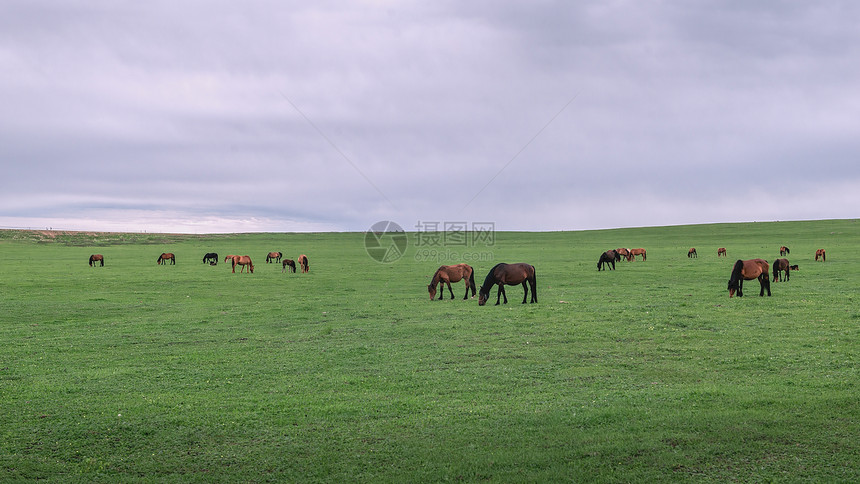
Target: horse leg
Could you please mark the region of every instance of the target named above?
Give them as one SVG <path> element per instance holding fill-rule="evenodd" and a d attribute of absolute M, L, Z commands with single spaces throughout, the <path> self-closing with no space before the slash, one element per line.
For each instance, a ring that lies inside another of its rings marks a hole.
<path fill-rule="evenodd" d="M 467 300 L 468 298 L 469 291 L 470 287 L 469 280 L 466 278 L 463 279 L 466 288 L 463 300 Z"/>
<path fill-rule="evenodd" d="M 529 281 L 531 288 L 532 293 L 532 297 L 530 302 L 534 303 L 538 303 L 536 292 L 536 277 L 532 277 L 534 278 L 529 279 Z"/>
<path fill-rule="evenodd" d="M 737 296 L 739 297 L 743 297 L 743 289 L 742 291 L 743 285 L 743 277 L 741 277 L 738 284 Z"/>
<path fill-rule="evenodd" d="M 763 293 L 766 288 L 768 296 L 769 297 L 771 296 L 770 281 L 769 275 L 766 272 L 762 274 L 763 278 L 763 286 L 759 297 L 763 296 Z"/>
<path fill-rule="evenodd" d="M 450 281 L 445 281 L 449 290 L 450 295 L 452 300 L 454 299 L 454 295 L 452 289 Z M 445 293 L 444 292 L 443 289 L 441 292 Z"/>
<path fill-rule="evenodd" d="M 522 303 L 522 304 L 526 304 L 527 300 L 528 291 L 527 282 L 525 281 L 524 280 L 522 284 L 524 291 L 524 297 Z"/>

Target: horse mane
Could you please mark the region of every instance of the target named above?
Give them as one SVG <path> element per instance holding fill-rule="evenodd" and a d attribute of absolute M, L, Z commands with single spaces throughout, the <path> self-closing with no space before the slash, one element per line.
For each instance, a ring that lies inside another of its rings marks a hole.
<path fill-rule="evenodd" d="M 743 265 L 744 265 L 742 260 L 737 260 L 733 267 L 729 282 L 729 286 L 737 285 L 740 278 L 741 278 L 741 274 L 743 269 Z"/>
<path fill-rule="evenodd" d="M 442 267 L 440 267 L 434 274 L 431 279 L 430 287 L 435 287 L 439 282 L 441 278 L 440 273 L 442 271 Z"/>
<path fill-rule="evenodd" d="M 479 292 L 487 294 L 492 286 L 495 282 L 494 273 L 497 268 L 505 263 L 499 263 L 494 266 L 489 272 L 484 281 Z"/>

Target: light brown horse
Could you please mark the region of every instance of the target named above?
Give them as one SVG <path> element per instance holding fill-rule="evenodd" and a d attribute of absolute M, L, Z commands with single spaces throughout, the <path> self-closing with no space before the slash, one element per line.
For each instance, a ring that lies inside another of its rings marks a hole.
<path fill-rule="evenodd" d="M 281 252 L 269 252 L 267 256 L 266 257 L 266 263 L 270 263 L 274 262 L 277 263 L 281 262 L 282 254 Z"/>
<path fill-rule="evenodd" d="M 254 266 L 249 256 L 245 255 L 246 256 L 232 256 L 232 272 L 235 273 L 235 269 L 236 265 L 242 266 L 240 272 L 242 274 L 247 266 L 250 273 L 254 273 Z"/>
<path fill-rule="evenodd" d="M 646 251 L 644 248 L 637 248 L 635 249 L 631 249 L 630 252 L 633 261 L 634 259 L 635 261 L 635 257 L 641 255 L 643 261 L 647 260 L 647 256 Z"/>
<path fill-rule="evenodd" d="M 175 255 L 172 253 L 162 253 L 157 260 L 157 264 L 165 264 L 166 266 L 168 259 L 171 263 L 171 264 L 175 265 Z"/>
<path fill-rule="evenodd" d="M 89 266 L 94 267 L 95 267 L 96 262 L 100 262 L 100 266 L 104 266 L 104 256 L 101 254 L 94 254 L 90 256 L 89 261 Z"/>
<path fill-rule="evenodd" d="M 296 265 L 294 260 L 290 259 L 284 259 L 282 263 L 282 273 L 286 271 L 288 266 L 293 274 L 296 272 Z"/>
<path fill-rule="evenodd" d="M 240 257 L 241 256 L 233 255 L 227 255 L 226 257 L 225 255 L 224 263 L 226 263 L 229 261 L 233 262 L 232 263 L 233 272 L 235 272 L 236 260 L 236 259 Z"/>
<path fill-rule="evenodd" d="M 431 301 L 434 300 L 437 290 L 437 285 L 441 283 L 441 287 L 439 300 L 444 299 L 444 286 L 447 284 L 452 300 L 454 298 L 451 283 L 456 283 L 463 279 L 466 286 L 466 291 L 464 295 L 464 301 L 468 298 L 469 288 L 472 292 L 472 298 L 476 293 L 476 287 L 473 268 L 469 264 L 462 263 L 455 265 L 444 265 L 439 267 L 432 278 L 431 283 L 427 286 Z"/>
<path fill-rule="evenodd" d="M 629 249 L 625 248 L 619 248 L 615 249 L 616 253 L 621 257 L 627 260 L 628 262 L 632 260 L 632 256 Z"/>
<path fill-rule="evenodd" d="M 301 272 L 304 273 L 308 273 L 309 271 L 309 265 L 307 256 L 303 254 L 301 254 L 298 258 L 297 262 L 298 262 L 301 267 Z"/>
<path fill-rule="evenodd" d="M 744 280 L 758 279 L 761 286 L 760 296 L 764 296 L 764 291 L 767 290 L 768 296 L 771 296 L 768 262 L 762 259 L 752 259 L 750 260 L 737 260 L 733 268 L 728 284 L 728 290 L 730 294 L 730 299 L 737 292 L 738 297 L 742 297 L 743 293 L 742 288 Z"/>
<path fill-rule="evenodd" d="M 718 257 L 723 256 L 727 256 L 727 253 L 726 248 L 721 248 L 723 247 L 719 248 L 718 247 L 717 253 Z"/>
<path fill-rule="evenodd" d="M 688 258 L 691 258 L 696 257 L 697 259 L 697 252 L 695 248 L 690 248 L 688 251 Z"/>
<path fill-rule="evenodd" d="M 823 263 L 826 261 L 826 256 L 825 249 L 817 249 L 815 253 L 815 261 L 818 261 L 820 257 Z"/>
<path fill-rule="evenodd" d="M 773 273 L 773 282 L 779 282 L 780 280 L 789 281 L 791 268 L 788 259 L 781 258 L 775 260 L 772 265 Z M 784 272 L 784 277 L 780 277 L 783 270 Z"/>
<path fill-rule="evenodd" d="M 532 295 L 530 302 L 537 303 L 536 286 L 536 272 L 534 266 L 524 263 L 518 263 L 512 264 L 500 263 L 493 267 L 489 272 L 482 286 L 479 291 L 479 306 L 485 305 L 489 297 L 489 292 L 493 285 L 498 285 L 497 301 L 496 305 L 499 305 L 499 298 L 504 295 L 504 303 L 507 304 L 507 300 L 504 288 L 504 285 L 513 285 L 522 284 L 524 291 L 524 298 L 522 303 L 525 304 L 527 299 L 528 291 L 527 283 L 531 287 Z"/>
<path fill-rule="evenodd" d="M 790 254 L 790 251 L 788 247 L 786 246 L 781 246 L 779 250 L 780 250 L 780 256 L 784 256 Z"/>

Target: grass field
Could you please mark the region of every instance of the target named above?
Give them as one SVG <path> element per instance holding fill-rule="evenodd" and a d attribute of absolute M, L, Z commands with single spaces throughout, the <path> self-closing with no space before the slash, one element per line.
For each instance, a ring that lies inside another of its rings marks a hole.
<path fill-rule="evenodd" d="M 442 260 L 413 243 L 400 261 L 381 265 L 366 255 L 363 233 L 195 235 L 43 233 L 0 230 L 3 267 L 0 276 L 0 481 L 107 482 L 435 482 L 844 481 L 860 481 L 860 251 L 860 220 L 825 221 L 730 224 L 547 233 L 496 233 L 494 244 L 469 246 L 478 285 L 495 262 L 527 262 L 536 266 L 539 304 L 521 305 L 521 288 L 508 287 L 509 305 L 478 307 L 477 298 L 463 302 L 463 283 L 455 285 L 455 300 L 429 301 L 426 286 Z M 748 281 L 744 297 L 729 299 L 726 286 L 734 260 L 759 257 L 774 261 L 782 244 L 791 247 L 790 262 L 801 267 L 788 281 L 772 284 L 773 297 L 758 298 L 758 282 Z M 616 271 L 596 272 L 600 252 L 615 247 L 646 247 L 649 260 L 618 264 Z M 228 265 L 207 266 L 200 259 L 209 251 L 252 255 L 255 274 L 232 274 Z M 282 274 L 280 266 L 264 263 L 267 251 L 309 255 L 310 274 Z M 164 251 L 177 253 L 176 266 L 157 266 L 154 261 Z M 105 254 L 106 267 L 89 268 L 86 260 L 92 252 Z M 816 248 L 827 249 L 827 263 L 812 262 Z M 435 255 L 463 253 L 462 248 L 443 247 Z M 729 258 L 717 259 L 716 248 L 726 246 Z M 697 247 L 699 259 L 686 258 L 688 247 Z"/>

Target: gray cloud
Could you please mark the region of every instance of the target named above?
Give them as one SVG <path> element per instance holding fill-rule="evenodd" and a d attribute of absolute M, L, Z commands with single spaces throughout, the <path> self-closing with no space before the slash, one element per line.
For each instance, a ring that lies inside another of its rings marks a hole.
<path fill-rule="evenodd" d="M 363 230 L 378 219 L 393 219 L 410 228 L 418 220 L 492 220 L 502 229 L 546 230 L 727 221 L 856 217 L 860 199 L 859 64 L 858 6 L 851 2 L 752 4 L 745 2 L 480 2 L 350 3 L 216 2 L 148 3 L 12 1 L 0 6 L 0 154 L 6 173 L 0 193 L 0 226 L 123 227 L 129 230 Z"/>

